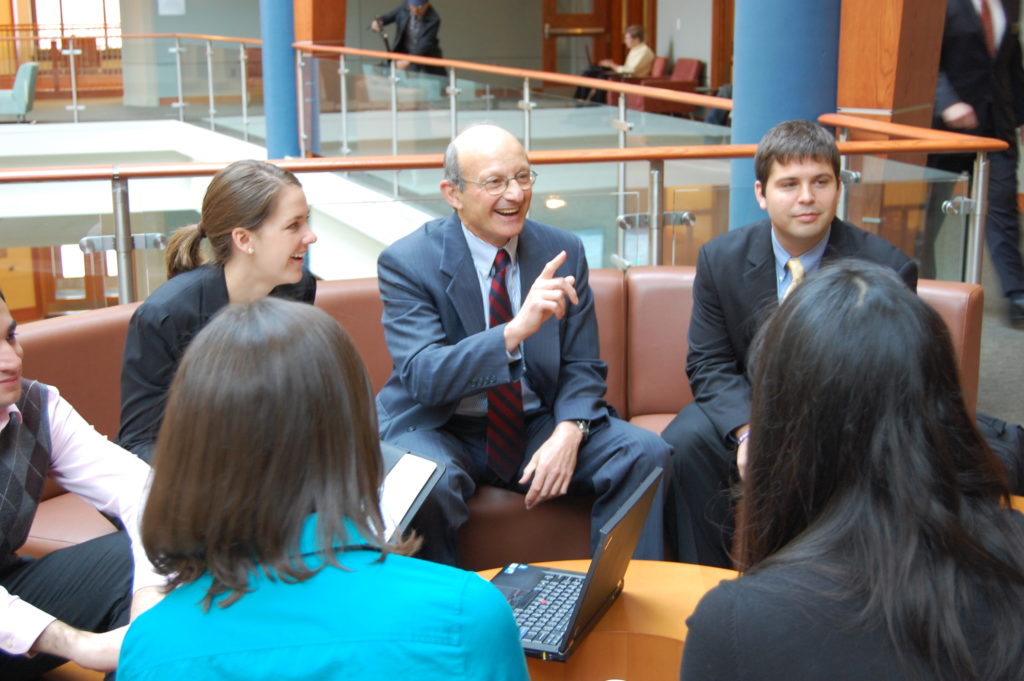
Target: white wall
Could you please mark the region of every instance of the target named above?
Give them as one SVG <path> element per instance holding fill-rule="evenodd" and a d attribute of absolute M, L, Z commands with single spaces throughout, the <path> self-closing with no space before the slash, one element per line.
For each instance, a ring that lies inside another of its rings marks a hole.
<path fill-rule="evenodd" d="M 712 0 L 658 0 L 658 23 L 656 55 L 668 57 L 671 64 L 680 57 L 696 58 L 705 62 L 705 80 L 711 69 L 711 46 Z"/>

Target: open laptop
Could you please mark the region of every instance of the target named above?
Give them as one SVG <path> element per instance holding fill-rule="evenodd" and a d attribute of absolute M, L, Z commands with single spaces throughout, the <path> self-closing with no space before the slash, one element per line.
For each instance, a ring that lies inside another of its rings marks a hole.
<path fill-rule="evenodd" d="M 657 468 L 644 481 L 600 531 L 600 539 L 587 574 L 515 563 L 506 566 L 491 580 L 511 604 L 520 628 L 521 640 L 525 654 L 547 660 L 565 661 L 622 591 L 624 574 L 632 557 L 661 478 L 662 468 Z"/>

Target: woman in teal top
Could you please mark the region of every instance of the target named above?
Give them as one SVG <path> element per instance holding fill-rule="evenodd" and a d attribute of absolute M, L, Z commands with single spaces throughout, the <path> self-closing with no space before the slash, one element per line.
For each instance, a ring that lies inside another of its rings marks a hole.
<path fill-rule="evenodd" d="M 160 603 L 134 621 L 124 641 L 118 672 L 119 680 L 199 679 L 527 679 L 525 662 L 512 612 L 498 590 L 474 574 L 409 557 L 419 543 L 415 538 L 391 546 L 384 541 L 378 494 L 383 474 L 371 386 L 352 341 L 329 315 L 312 306 L 266 298 L 249 305 L 227 307 L 192 341 L 175 376 L 156 449 L 153 484 L 143 521 L 143 542 L 157 569 L 169 577 L 173 589 Z"/>

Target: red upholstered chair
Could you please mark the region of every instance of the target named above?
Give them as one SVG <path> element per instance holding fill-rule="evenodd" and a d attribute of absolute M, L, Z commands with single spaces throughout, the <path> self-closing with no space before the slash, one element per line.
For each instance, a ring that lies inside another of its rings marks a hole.
<path fill-rule="evenodd" d="M 627 81 L 633 84 L 660 88 L 683 92 L 695 92 L 701 81 L 703 74 L 704 63 L 698 59 L 688 58 L 678 58 L 676 62 L 670 77 L 666 78 L 652 76 L 648 78 L 634 79 Z M 644 97 L 631 94 L 627 96 L 626 104 L 629 109 L 653 113 L 679 115 L 691 115 L 695 110 L 697 106 Z"/>
<path fill-rule="evenodd" d="M 661 79 L 666 77 L 668 65 L 668 61 L 666 57 L 656 56 L 652 64 L 652 69 L 650 75 L 640 78 L 617 74 L 613 74 L 607 79 L 611 80 L 631 84 L 639 84 L 646 78 L 652 78 Z M 610 105 L 616 105 L 618 100 L 619 93 L 608 91 L 606 94 L 606 103 Z"/>

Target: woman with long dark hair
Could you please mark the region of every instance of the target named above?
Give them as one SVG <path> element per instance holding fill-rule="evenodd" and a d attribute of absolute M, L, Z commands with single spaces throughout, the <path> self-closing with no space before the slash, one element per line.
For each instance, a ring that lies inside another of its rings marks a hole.
<path fill-rule="evenodd" d="M 710 591 L 691 618 L 681 676 L 686 681 L 705 679 L 1024 679 L 1024 517 L 1009 509 L 1006 473 L 977 431 L 964 404 L 948 330 L 938 314 L 886 269 L 855 260 L 822 269 L 788 297 L 755 339 L 750 454 L 743 479 L 737 559 L 743 575 Z"/>
<path fill-rule="evenodd" d="M 155 453 L 153 483 L 141 525 L 144 545 L 158 572 L 167 576 L 173 590 L 129 630 L 122 651 L 119 680 L 339 679 L 526 679 L 526 669 L 518 629 L 508 604 L 494 587 L 473 573 L 408 557 L 419 540 L 387 544 L 379 504 L 383 470 L 371 384 L 353 343 L 332 318 L 313 306 L 266 298 L 249 305 L 226 307 L 191 343 L 174 378 Z"/>

